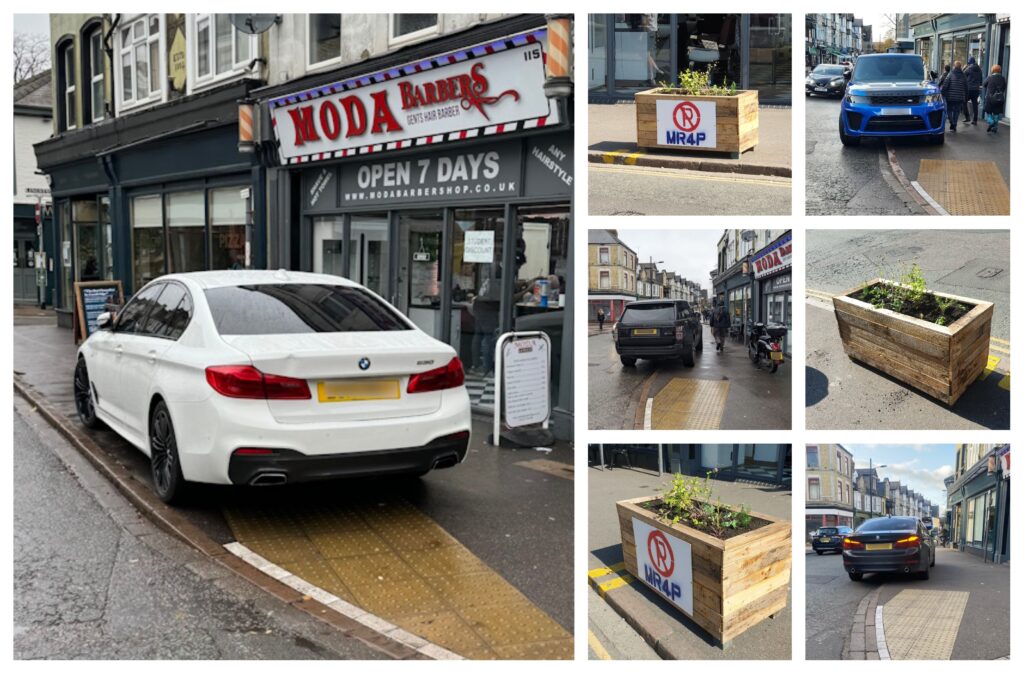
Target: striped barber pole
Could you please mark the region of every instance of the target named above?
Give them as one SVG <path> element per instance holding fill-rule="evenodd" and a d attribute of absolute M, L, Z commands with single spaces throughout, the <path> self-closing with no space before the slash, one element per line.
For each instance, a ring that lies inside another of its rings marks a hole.
<path fill-rule="evenodd" d="M 254 141 L 254 128 L 253 124 L 254 106 L 250 103 L 240 103 L 238 110 L 238 118 L 239 142 L 245 144 L 252 144 Z"/>
<path fill-rule="evenodd" d="M 553 18 L 548 21 L 548 46 L 546 64 L 549 78 L 568 78 L 570 74 L 571 50 L 571 41 L 570 37 L 571 21 L 567 16 L 563 18 Z"/>

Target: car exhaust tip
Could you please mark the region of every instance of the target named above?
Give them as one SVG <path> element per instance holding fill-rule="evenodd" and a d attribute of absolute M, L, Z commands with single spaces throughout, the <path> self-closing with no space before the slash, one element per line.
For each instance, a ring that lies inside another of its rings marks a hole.
<path fill-rule="evenodd" d="M 285 473 L 275 472 L 265 472 L 257 475 L 250 480 L 250 486 L 275 486 L 282 485 L 287 483 L 287 476 Z"/>
<path fill-rule="evenodd" d="M 903 568 L 904 573 L 910 573 L 911 570 L 909 566 Z"/>
<path fill-rule="evenodd" d="M 436 458 L 432 466 L 433 470 L 453 467 L 459 463 L 458 455 L 451 454 Z"/>

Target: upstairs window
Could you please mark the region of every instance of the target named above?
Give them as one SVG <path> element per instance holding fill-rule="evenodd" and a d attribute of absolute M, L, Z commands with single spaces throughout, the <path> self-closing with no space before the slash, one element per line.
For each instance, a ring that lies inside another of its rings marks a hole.
<path fill-rule="evenodd" d="M 60 120 L 60 126 L 62 130 L 73 130 L 76 126 L 77 115 L 76 96 L 75 48 L 73 40 L 69 40 L 59 48 L 60 52 L 59 64 L 61 69 L 60 76 L 61 101 Z"/>
<path fill-rule="evenodd" d="M 196 81 L 200 84 L 222 78 L 227 75 L 235 74 L 249 67 L 255 48 L 255 36 L 248 35 L 239 31 L 232 25 L 228 14 L 199 14 L 194 17 L 195 46 L 191 51 L 194 62 Z"/>
<path fill-rule="evenodd" d="M 610 249 L 602 246 L 599 250 L 599 264 L 604 265 L 610 265 Z"/>
<path fill-rule="evenodd" d="M 82 78 L 84 82 L 88 81 L 88 105 L 83 104 L 83 108 L 87 108 L 90 122 L 97 122 L 105 118 L 105 77 L 101 29 L 98 25 L 86 34 L 86 45 L 88 49 L 87 57 L 84 62 L 85 68 Z"/>
<path fill-rule="evenodd" d="M 314 66 L 339 61 L 341 57 L 341 14 L 309 14 L 307 26 L 308 48 L 307 55 L 308 61 L 307 65 Z"/>
<path fill-rule="evenodd" d="M 437 34 L 439 22 L 439 14 L 391 14 L 389 21 L 390 26 L 389 35 L 389 42 L 393 44 L 417 39 L 430 35 Z"/>
<path fill-rule="evenodd" d="M 121 74 L 120 93 L 122 104 L 126 107 L 141 104 L 160 97 L 162 93 L 160 46 L 160 15 L 149 15 L 128 22 L 119 32 L 117 43 Z"/>

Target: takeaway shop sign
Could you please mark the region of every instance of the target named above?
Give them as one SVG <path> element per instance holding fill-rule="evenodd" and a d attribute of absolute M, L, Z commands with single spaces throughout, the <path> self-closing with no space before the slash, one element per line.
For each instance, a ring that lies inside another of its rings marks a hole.
<path fill-rule="evenodd" d="M 637 561 L 637 568 L 640 580 L 688 614 L 693 615 L 692 548 L 689 543 L 637 519 L 632 519 Z"/>
<path fill-rule="evenodd" d="M 752 260 L 756 280 L 768 275 L 776 273 L 785 269 L 791 267 L 792 243 L 791 233 L 786 235 L 774 243 Z"/>
<path fill-rule="evenodd" d="M 282 163 L 293 164 L 439 143 L 542 126 L 557 122 L 557 109 L 544 94 L 544 65 L 543 42 L 546 38 L 546 29 L 455 52 L 419 62 L 272 100 L 269 105 Z"/>
<path fill-rule="evenodd" d="M 684 148 L 691 147 L 714 149 L 717 145 L 716 130 L 717 126 L 716 103 L 712 101 L 674 100 L 665 100 L 659 99 L 656 103 L 657 131 L 657 144 Z"/>

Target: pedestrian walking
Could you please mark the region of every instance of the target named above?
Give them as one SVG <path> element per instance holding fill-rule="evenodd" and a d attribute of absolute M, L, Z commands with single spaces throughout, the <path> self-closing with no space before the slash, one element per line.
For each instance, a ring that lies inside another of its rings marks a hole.
<path fill-rule="evenodd" d="M 603 327 L 605 319 L 605 314 L 603 308 L 599 307 L 597 311 L 597 319 L 599 326 L 599 331 L 603 331 Z"/>
<path fill-rule="evenodd" d="M 982 83 L 982 89 L 984 93 L 984 110 L 988 125 L 987 132 L 998 133 L 998 125 L 1003 116 L 1005 108 L 1007 81 L 1001 72 L 1001 67 L 998 63 L 991 67 L 990 75 Z"/>
<path fill-rule="evenodd" d="M 962 62 L 956 61 L 953 65 L 952 69 L 945 78 L 940 86 L 941 91 L 945 101 L 951 131 L 956 134 L 959 115 L 967 96 L 967 87 Z"/>
<path fill-rule="evenodd" d="M 717 305 L 711 317 L 711 325 L 712 333 L 716 343 L 716 351 L 720 352 L 724 352 L 725 341 L 727 336 L 730 325 L 730 320 L 723 301 Z"/>
<path fill-rule="evenodd" d="M 938 86 L 941 88 L 944 82 L 951 70 L 951 66 L 948 64 L 944 66 L 943 72 L 941 76 L 938 81 Z"/>
<path fill-rule="evenodd" d="M 979 100 L 981 85 L 983 77 L 983 72 L 973 56 L 968 58 L 968 64 L 964 70 L 967 88 L 965 110 L 965 122 L 977 126 L 980 111 L 979 106 Z"/>

